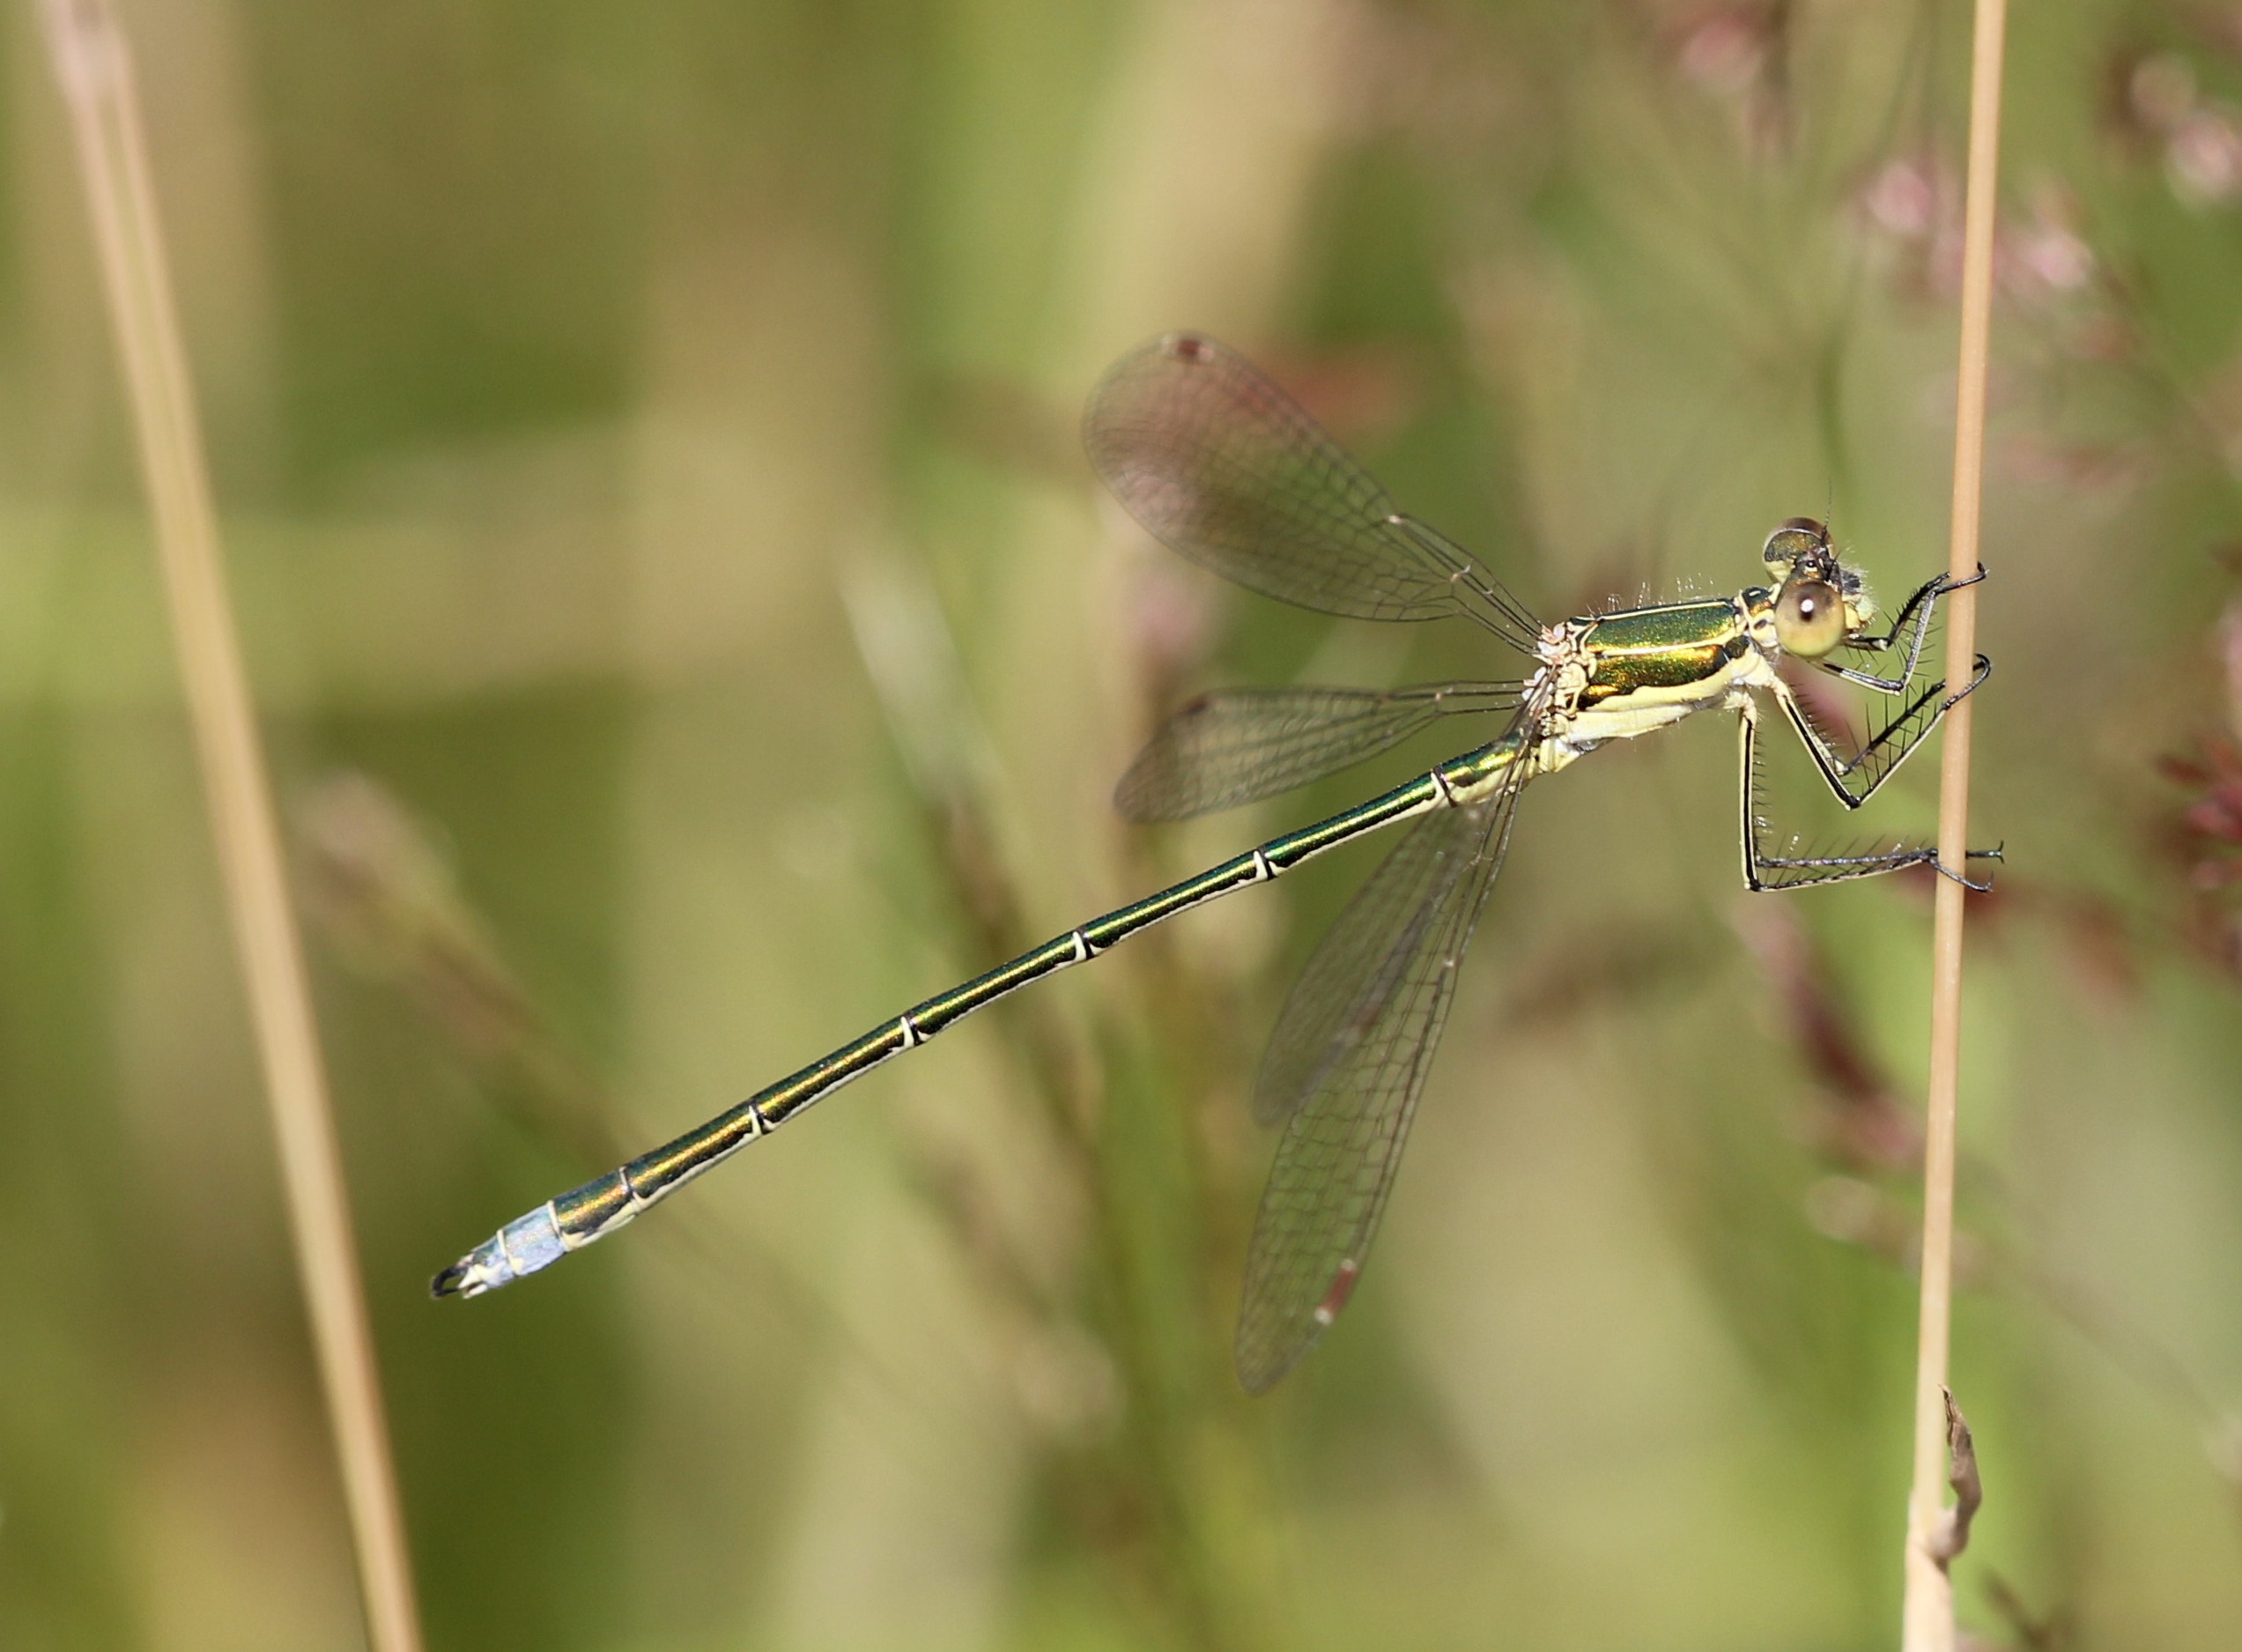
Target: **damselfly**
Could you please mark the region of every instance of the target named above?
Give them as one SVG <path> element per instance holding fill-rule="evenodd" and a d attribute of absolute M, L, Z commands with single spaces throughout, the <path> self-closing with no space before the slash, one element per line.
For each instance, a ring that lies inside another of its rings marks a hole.
<path fill-rule="evenodd" d="M 1506 717 L 1494 737 L 1350 811 L 1260 844 L 1202 874 L 1095 919 L 905 1012 L 671 1142 L 523 1215 L 435 1278 L 434 1293 L 474 1296 L 531 1273 L 606 1234 L 844 1085 L 1023 986 L 1094 958 L 1136 933 L 1211 899 L 1268 881 L 1323 852 L 1402 820 L 1418 820 L 1319 945 L 1281 1011 L 1255 1084 L 1256 1116 L 1284 1128 L 1251 1239 L 1235 1351 L 1238 1376 L 1254 1392 L 1273 1385 L 1335 1321 L 1359 1277 L 1452 999 L 1458 965 L 1503 861 L 1520 792 L 1594 749 L 1716 708 L 1739 715 L 1743 873 L 1751 890 L 1791 888 L 1921 866 L 1967 881 L 1920 843 L 1831 856 L 1774 852 L 1756 797 L 1759 695 L 1772 698 L 1831 791 L 1849 809 L 1865 802 L 1991 668 L 1981 656 L 1960 694 L 1914 678 L 1936 602 L 1957 583 L 1930 580 L 1875 634 L 1877 607 L 1818 522 L 1794 518 L 1765 542 L 1764 581 L 1729 596 L 1603 612 L 1544 626 L 1461 547 L 1407 515 L 1284 394 L 1233 352 L 1205 337 L 1179 333 L 1122 359 L 1093 393 L 1085 418 L 1085 443 L 1097 472 L 1136 519 L 1174 550 L 1258 592 L 1328 614 L 1391 621 L 1468 618 L 1532 663 L 1522 680 L 1371 689 L 1236 690 L 1196 700 L 1159 730 L 1119 783 L 1117 805 L 1135 820 L 1178 819 L 1273 796 L 1370 758 L 1446 717 Z M 1873 692 L 1890 710 L 1850 755 L 1824 730 L 1778 666 L 1787 656 Z"/>

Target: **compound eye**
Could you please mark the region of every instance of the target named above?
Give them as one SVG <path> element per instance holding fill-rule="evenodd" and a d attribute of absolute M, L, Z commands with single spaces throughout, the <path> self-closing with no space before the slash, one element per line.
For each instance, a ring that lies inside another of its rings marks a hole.
<path fill-rule="evenodd" d="M 1827 547 L 1827 531 L 1820 522 L 1802 517 L 1787 520 L 1769 536 L 1763 551 L 1763 560 L 1774 578 L 1780 581 L 1802 555 Z"/>
<path fill-rule="evenodd" d="M 1846 638 L 1846 621 L 1844 600 L 1834 588 L 1817 580 L 1787 587 L 1776 603 L 1775 622 L 1779 643 L 1787 653 L 1808 659 L 1818 659 L 1829 654 Z"/>

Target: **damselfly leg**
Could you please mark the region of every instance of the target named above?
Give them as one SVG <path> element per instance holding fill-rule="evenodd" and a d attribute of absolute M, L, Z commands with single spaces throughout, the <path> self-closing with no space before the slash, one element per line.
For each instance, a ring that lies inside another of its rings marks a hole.
<path fill-rule="evenodd" d="M 1883 636 L 1861 635 L 1848 639 L 1839 646 L 1848 652 L 1861 655 L 1883 655 L 1898 646 L 1903 658 L 1897 677 L 1883 677 L 1824 659 L 1815 663 L 1817 670 L 1889 696 L 1905 693 L 1911 685 L 1940 597 L 1982 582 L 1987 575 L 1981 565 L 1968 579 L 1956 580 L 1942 574 L 1929 580 L 1913 592 L 1894 617 L 1891 627 Z"/>
<path fill-rule="evenodd" d="M 1976 690 L 1991 674 L 1991 662 L 1982 655 L 1976 657 L 1971 680 L 1957 693 L 1949 693 L 1942 680 L 1920 690 L 1905 707 L 1878 722 L 1869 738 L 1848 757 L 1841 752 L 1791 685 L 1778 678 L 1772 691 L 1832 795 L 1849 810 L 1862 806 L 1917 749 L 1950 708 Z"/>
<path fill-rule="evenodd" d="M 1980 893 L 1990 888 L 1990 882 L 1972 881 L 1965 870 L 1941 864 L 1935 845 L 1899 842 L 1875 850 L 1826 855 L 1779 854 L 1766 847 L 1767 822 L 1760 793 L 1757 755 L 1757 707 L 1748 701 L 1739 713 L 1742 838 L 1744 879 L 1752 892 L 1788 890 L 1852 879 L 1926 865 Z M 1929 732 L 1942 715 L 1985 679 L 1982 669 L 1961 693 L 1946 697 L 1900 753 L 1902 758 Z M 1820 771 L 1835 796 L 1855 807 L 1898 765 L 1897 757 L 1879 773 L 1857 801 L 1826 768 Z M 1967 861 L 1999 861 L 2001 849 L 1966 851 Z M 1799 729 L 1809 749 L 1819 752 L 1818 735 L 1806 723 Z M 1791 700 L 1783 701 L 1797 727 L 1802 721 Z"/>
<path fill-rule="evenodd" d="M 1770 686 L 1831 795 L 1850 811 L 1864 804 L 1929 735 L 1950 710 L 1981 685 L 1992 670 L 1988 658 L 1977 656 L 1970 681 L 1952 693 L 1941 680 L 1917 690 L 1913 678 L 1939 598 L 1985 578 L 1982 567 L 1969 580 L 1931 579 L 1912 595 L 1883 636 L 1852 633 L 1839 646 L 1864 655 L 1901 649 L 1900 670 L 1890 678 L 1853 670 L 1824 658 L 1811 662 L 1818 669 L 1885 697 L 1911 696 L 1905 705 L 1876 721 L 1869 737 L 1848 756 L 1840 752 L 1791 683 L 1778 676 Z M 1976 890 L 1990 886 L 1970 880 L 1964 870 L 1940 865 L 1933 847 L 1900 842 L 1870 851 L 1826 855 L 1777 854 L 1766 846 L 1767 822 L 1760 804 L 1757 743 L 1757 704 L 1748 700 L 1739 707 L 1743 864 L 1747 885 L 1754 890 L 1793 889 L 1927 864 Z M 1998 860 L 1998 849 L 1968 852 L 1968 859 Z"/>

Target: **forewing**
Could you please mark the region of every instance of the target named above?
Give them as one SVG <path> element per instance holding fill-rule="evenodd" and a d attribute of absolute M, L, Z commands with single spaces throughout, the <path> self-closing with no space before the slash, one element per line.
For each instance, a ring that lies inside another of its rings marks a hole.
<path fill-rule="evenodd" d="M 1528 648 L 1535 631 L 1528 617 L 1455 546 L 1401 515 L 1385 490 L 1276 386 L 1228 348 L 1196 334 L 1172 334 L 1121 359 L 1092 393 L 1084 420 L 1084 445 L 1099 475 L 1135 518 L 1172 549 L 1250 589 L 1320 612 L 1382 620 L 1420 620 L 1466 613 Z"/>
<path fill-rule="evenodd" d="M 1240 1382 L 1249 1392 L 1263 1392 L 1282 1377 L 1332 1322 L 1352 1291 L 1387 1200 L 1409 1127 L 1452 999 L 1456 970 L 1506 848 L 1514 786 L 1486 803 L 1436 815 L 1418 826 L 1387 864 L 1411 863 L 1404 883 L 1419 896 L 1416 906 L 1388 925 L 1388 949 L 1363 968 L 1352 1002 L 1364 1011 L 1359 1023 L 1339 1027 L 1281 1142 L 1258 1212 L 1249 1251 L 1234 1355 Z"/>
<path fill-rule="evenodd" d="M 1125 818 L 1138 821 L 1179 820 L 1280 794 L 1385 752 L 1443 715 L 1511 710 L 1518 702 L 1516 684 L 1448 684 L 1379 691 L 1321 687 L 1224 691 L 1203 695 L 1172 715 L 1141 752 L 1116 787 L 1115 806 Z"/>

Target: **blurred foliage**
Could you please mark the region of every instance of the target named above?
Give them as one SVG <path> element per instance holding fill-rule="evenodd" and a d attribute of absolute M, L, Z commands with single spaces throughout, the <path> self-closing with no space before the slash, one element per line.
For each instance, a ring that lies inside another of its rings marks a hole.
<path fill-rule="evenodd" d="M 1891 594 L 1943 561 L 1966 7 L 1639 0 L 1234 0 L 233 7 L 129 4 L 249 647 L 298 839 L 365 1262 L 433 1647 L 1864 1648 L 1889 1644 L 1897 1604 L 1914 1321 L 1910 1179 L 1928 997 L 1925 892 L 1898 879 L 1747 904 L 1735 879 L 1733 738 L 1709 718 L 1535 790 L 1468 976 L 1374 1266 L 1328 1343 L 1266 1403 L 1237 1395 L 1226 1359 L 1239 1266 L 1266 1155 L 1243 1096 L 1285 982 L 1369 859 L 1220 904 L 964 1027 L 553 1276 L 466 1308 L 428 1303 L 425 1278 L 497 1223 L 1005 953 L 1384 780 L 1365 771 L 1243 816 L 1145 833 L 1114 823 L 1105 794 L 1160 708 L 1204 684 L 1493 675 L 1484 636 L 1333 623 L 1214 587 L 1096 497 L 1072 427 L 1099 367 L 1152 332 L 1202 325 L 1265 362 L 1424 516 L 1476 547 L 1543 613 L 1743 582 L 1774 521 L 1821 511 Z M 1982 1647 L 2181 1648 L 2242 1643 L 2242 7 L 2091 0 L 2014 18 L 2002 233 L 1975 819 L 2010 860 L 1972 930 L 1965 1084 L 1966 1273 L 1955 1376 L 1987 1482 L 1960 1594 Z M 10 13 L 0 344 L 0 1645 L 29 1649 L 357 1645 L 342 1520 L 78 200 L 28 13 Z M 1876 830 L 1928 823 L 1935 770 L 1916 765 L 1878 802 Z M 1807 833 L 1837 829 L 1798 765 L 1774 793 Z"/>

